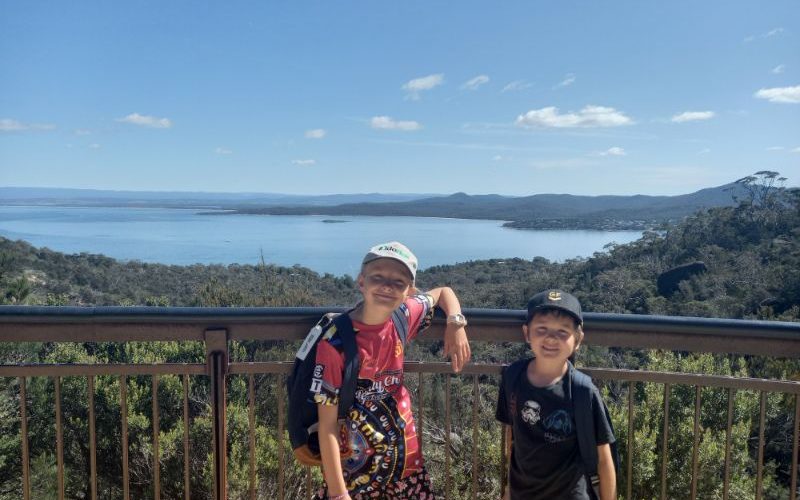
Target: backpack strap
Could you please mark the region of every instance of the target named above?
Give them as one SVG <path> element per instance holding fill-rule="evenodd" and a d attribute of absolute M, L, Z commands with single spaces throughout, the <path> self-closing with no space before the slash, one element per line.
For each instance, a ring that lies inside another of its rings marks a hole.
<path fill-rule="evenodd" d="M 503 388 L 505 393 L 507 406 L 507 413 L 511 419 L 513 417 L 514 411 L 516 404 L 516 400 L 515 389 L 518 381 L 521 375 L 528 365 L 531 359 L 527 358 L 516 361 L 510 365 L 506 366 L 503 371 Z"/>
<path fill-rule="evenodd" d="M 403 346 L 405 346 L 407 342 L 409 326 L 408 318 L 406 315 L 406 308 L 402 305 L 394 310 L 391 316 L 392 321 Z"/>
<path fill-rule="evenodd" d="M 569 368 L 571 379 L 571 389 L 578 444 L 585 474 L 591 482 L 591 487 L 598 495 L 599 479 L 597 472 L 598 465 L 597 442 L 593 418 L 594 414 L 592 392 L 594 386 L 590 377 L 576 369 L 570 363 Z"/>
<path fill-rule="evenodd" d="M 338 407 L 338 418 L 341 419 L 345 418 L 354 401 L 358 375 L 360 364 L 355 337 L 355 332 L 348 311 L 339 315 L 334 318 L 332 323 L 336 326 L 336 331 L 339 335 L 342 341 L 342 347 L 344 355 L 344 363 L 342 383 L 340 391 L 340 399 Z"/>

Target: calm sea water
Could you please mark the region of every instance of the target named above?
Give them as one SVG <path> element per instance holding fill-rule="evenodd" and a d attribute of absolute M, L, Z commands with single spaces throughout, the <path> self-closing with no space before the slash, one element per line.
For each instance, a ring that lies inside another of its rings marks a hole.
<path fill-rule="evenodd" d="M 369 247 L 379 242 L 398 240 L 412 248 L 419 258 L 421 268 L 480 259 L 521 257 L 527 259 L 539 256 L 556 261 L 581 256 L 589 256 L 611 242 L 625 243 L 638 239 L 641 233 L 634 231 L 527 231 L 503 228 L 501 222 L 491 221 L 405 217 L 367 217 L 218 215 L 198 215 L 196 210 L 120 208 L 10 207 L 0 207 L 0 235 L 10 239 L 19 239 L 65 253 L 99 253 L 118 259 L 181 265 L 220 263 L 257 264 L 262 253 L 266 262 L 284 266 L 301 265 L 322 273 L 353 276 L 358 273 L 360 260 Z M 346 221 L 342 223 L 322 222 L 331 219 Z"/>

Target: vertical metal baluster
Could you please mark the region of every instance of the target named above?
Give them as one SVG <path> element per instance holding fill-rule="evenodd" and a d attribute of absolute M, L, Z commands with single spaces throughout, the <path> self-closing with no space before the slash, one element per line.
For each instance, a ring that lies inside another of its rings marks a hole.
<path fill-rule="evenodd" d="M 627 472 L 626 499 L 631 500 L 632 498 L 632 468 L 634 444 L 634 404 L 635 382 L 631 380 L 628 385 L 629 386 L 628 403 L 628 431 L 627 454 Z"/>
<path fill-rule="evenodd" d="M 695 386 L 695 407 L 694 420 L 693 435 L 692 472 L 691 491 L 690 495 L 692 500 L 696 499 L 697 491 L 698 474 L 700 433 L 699 429 L 700 423 L 701 397 L 701 390 L 700 386 Z"/>
<path fill-rule="evenodd" d="M 285 411 L 284 402 L 285 396 L 284 389 L 286 381 L 282 373 L 279 377 L 279 381 L 277 393 L 278 405 L 278 431 L 277 442 L 279 470 L 278 479 L 278 490 L 279 500 L 284 500 L 285 470 L 286 466 L 284 456 L 284 419 Z"/>
<path fill-rule="evenodd" d="M 501 425 L 501 463 L 500 470 L 501 476 L 500 480 L 501 488 L 501 493 L 505 493 L 506 488 L 508 488 L 509 470 L 511 457 L 512 435 L 512 426 L 505 424 Z"/>
<path fill-rule="evenodd" d="M 765 419 L 766 397 L 766 393 L 763 391 L 760 392 L 760 408 L 759 431 L 759 436 L 757 456 L 757 476 L 755 496 L 756 500 L 761 500 L 762 494 L 763 472 L 764 449 L 765 441 Z"/>
<path fill-rule="evenodd" d="M 250 496 L 251 500 L 256 500 L 256 469 L 255 446 L 255 403 L 254 380 L 253 374 L 251 373 L 248 378 L 249 406 L 249 453 L 250 465 L 249 469 L 250 475 L 249 479 L 250 483 Z"/>
<path fill-rule="evenodd" d="M 158 395 L 158 374 L 152 375 L 152 418 L 153 440 L 153 470 L 154 496 L 155 500 L 160 500 L 160 473 L 159 450 L 159 420 Z"/>
<path fill-rule="evenodd" d="M 123 374 L 120 378 L 120 409 L 122 425 L 121 435 L 122 445 L 122 463 L 123 485 L 123 500 L 130 500 L 129 477 L 128 435 L 128 423 L 127 400 L 127 377 Z"/>
<path fill-rule="evenodd" d="M 669 441 L 669 406 L 670 384 L 665 384 L 664 389 L 664 421 L 662 441 L 662 456 L 661 479 L 661 494 L 660 499 L 666 500 L 667 484 L 668 447 Z"/>
<path fill-rule="evenodd" d="M 728 401 L 727 424 L 726 431 L 725 454 L 724 472 L 723 495 L 723 500 L 727 500 L 729 496 L 730 482 L 730 470 L 731 452 L 732 430 L 733 413 L 734 397 L 735 393 L 733 389 L 728 389 Z"/>
<path fill-rule="evenodd" d="M 189 417 L 189 393 L 188 374 L 184 374 L 182 378 L 183 388 L 183 412 L 184 434 L 183 438 L 184 460 L 184 500 L 191 500 L 190 487 L 190 463 L 191 459 L 189 443 L 190 424 Z"/>
<path fill-rule="evenodd" d="M 419 437 L 418 441 L 419 443 L 420 456 L 423 456 L 423 441 L 422 437 L 423 433 L 424 401 L 424 384 L 423 373 L 419 371 L 418 378 L 418 415 L 416 427 L 417 433 Z"/>
<path fill-rule="evenodd" d="M 444 498 L 447 500 L 450 498 L 451 482 L 451 441 L 450 437 L 451 427 L 451 378 L 449 374 L 445 374 L 445 392 L 446 390 L 445 399 L 445 475 L 445 493 Z"/>
<path fill-rule="evenodd" d="M 790 486 L 790 500 L 796 500 L 797 480 L 798 454 L 798 442 L 800 439 L 800 395 L 795 395 L 795 411 L 794 426 L 793 441 L 792 462 Z"/>
<path fill-rule="evenodd" d="M 310 466 L 305 466 L 306 476 L 305 480 L 306 486 L 306 500 L 310 500 L 312 495 L 312 483 L 311 470 Z"/>
<path fill-rule="evenodd" d="M 28 423 L 27 408 L 26 377 L 19 377 L 20 391 L 20 418 L 21 432 L 22 474 L 23 500 L 30 500 L 30 476 L 29 453 Z"/>
<path fill-rule="evenodd" d="M 473 403 L 472 420 L 473 436 L 472 459 L 472 496 L 473 500 L 477 500 L 478 480 L 477 481 L 478 474 L 478 441 L 479 437 L 478 432 L 478 414 L 480 394 L 479 391 L 478 374 L 473 375 Z"/>
<path fill-rule="evenodd" d="M 97 469 L 96 456 L 97 452 L 96 447 L 96 430 L 94 393 L 95 391 L 94 376 L 89 375 L 87 379 L 89 421 L 90 461 L 90 482 L 91 500 L 97 500 Z"/>
<path fill-rule="evenodd" d="M 64 500 L 64 468 L 63 445 L 63 432 L 62 421 L 61 398 L 61 380 L 59 376 L 55 376 L 55 407 L 57 450 L 57 486 L 58 490 L 57 494 L 59 500 Z"/>

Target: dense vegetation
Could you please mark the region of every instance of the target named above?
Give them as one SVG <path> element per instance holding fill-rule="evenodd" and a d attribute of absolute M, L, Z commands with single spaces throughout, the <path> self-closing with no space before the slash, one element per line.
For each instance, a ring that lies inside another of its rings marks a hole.
<path fill-rule="evenodd" d="M 738 205 L 705 210 L 628 245 L 613 245 L 589 258 L 553 263 L 546 260 L 498 259 L 429 268 L 419 273 L 420 288 L 447 283 L 457 291 L 465 307 L 520 309 L 531 294 L 553 285 L 574 291 L 587 311 L 800 321 L 800 191 L 782 189 L 776 172 L 761 172 L 740 180 Z M 0 238 L 0 290 L 5 304 L 254 306 L 347 305 L 357 299 L 352 278 L 318 274 L 300 267 L 252 266 L 171 266 L 116 261 L 96 254 L 67 255 Z M 497 498 L 499 428 L 492 422 L 496 379 L 480 377 L 480 427 L 477 443 L 472 441 L 471 420 L 472 379 L 453 377 L 452 492 L 457 499 L 469 495 L 471 454 L 475 445 L 486 473 L 480 477 L 481 498 Z M 634 352 L 596 348 L 584 353 L 580 363 L 586 366 L 622 366 L 644 369 L 800 380 L 798 360 L 660 352 Z M 4 363 L 201 361 L 202 346 L 170 343 L 84 344 L 0 346 Z M 634 492 L 637 498 L 658 498 L 660 490 L 663 386 L 641 383 L 636 388 Z M 54 497 L 55 472 L 52 380 L 29 378 L 28 404 L 31 414 L 32 475 L 37 499 Z M 764 485 L 766 498 L 787 498 L 790 474 L 794 399 L 774 393 L 768 397 Z M 159 390 L 162 492 L 166 498 L 180 497 L 183 460 L 181 382 L 177 377 L 161 377 Z M 64 378 L 63 385 L 69 498 L 86 497 L 88 485 L 86 408 L 87 390 L 85 378 Z M 727 391 L 703 389 L 699 498 L 722 498 L 721 465 L 724 459 Z M 730 498 L 752 498 L 755 486 L 755 446 L 758 434 L 758 394 L 739 390 L 735 400 Z M 118 378 L 98 377 L 96 383 L 101 497 L 120 498 Z M 128 378 L 132 487 L 136 499 L 151 495 L 151 398 L 149 377 Z M 675 387 L 670 395 L 669 448 L 669 498 L 688 497 L 687 455 L 691 459 L 694 387 Z M 20 470 L 18 380 L 0 379 L 0 498 L 18 498 Z M 258 377 L 258 441 L 259 490 L 265 498 L 274 490 L 276 467 L 276 379 Z M 210 486 L 208 389 L 201 377 L 190 382 L 193 497 L 205 498 Z M 231 498 L 243 498 L 247 491 L 247 441 L 246 378 L 231 377 L 229 412 Z M 424 426 L 425 454 L 437 485 L 443 488 L 444 439 L 443 408 L 445 377 L 426 377 Z M 623 457 L 627 440 L 627 385 L 607 384 L 604 391 L 615 420 Z M 242 344 L 231 347 L 237 359 L 288 359 L 295 347 Z M 474 359 L 493 361 L 513 359 L 526 352 L 523 345 L 475 345 Z M 659 291 L 658 277 L 678 265 L 702 261 L 706 270 L 683 277 L 669 292 Z M 417 359 L 439 359 L 439 344 L 419 342 L 408 354 Z M 299 470 L 291 469 L 288 486 L 295 494 L 303 488 Z M 416 391 L 416 377 L 409 375 L 409 385 Z"/>

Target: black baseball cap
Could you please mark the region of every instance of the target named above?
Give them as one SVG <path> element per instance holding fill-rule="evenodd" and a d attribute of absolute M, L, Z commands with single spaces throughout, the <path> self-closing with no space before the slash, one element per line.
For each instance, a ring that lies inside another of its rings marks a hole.
<path fill-rule="evenodd" d="M 580 325 L 583 325 L 582 311 L 580 303 L 576 297 L 566 292 L 556 289 L 549 289 L 536 294 L 528 301 L 526 322 L 530 322 L 534 314 L 539 311 L 554 309 L 564 311 L 577 320 Z"/>

